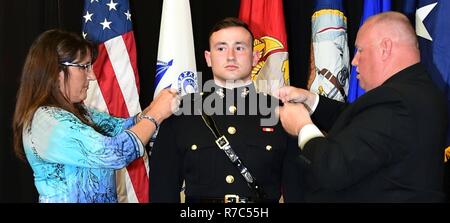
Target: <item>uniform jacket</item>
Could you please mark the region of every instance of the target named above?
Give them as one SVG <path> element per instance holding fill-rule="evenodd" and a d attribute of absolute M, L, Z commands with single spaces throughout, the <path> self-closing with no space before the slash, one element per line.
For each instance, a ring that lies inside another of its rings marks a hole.
<path fill-rule="evenodd" d="M 278 201 L 283 190 L 286 201 L 298 199 L 301 192 L 300 186 L 296 185 L 298 178 L 289 178 L 290 173 L 296 176 L 296 170 L 293 164 L 299 150 L 295 145 L 295 139 L 291 139 L 284 131 L 279 121 L 273 126 L 261 125 L 261 109 L 251 110 L 270 102 L 275 104 L 279 101 L 267 95 L 256 94 L 253 84 L 249 86 L 232 90 L 225 90 L 215 86 L 215 90 L 209 93 L 194 94 L 184 97 L 181 110 L 185 109 L 187 104 L 193 106 L 187 110 L 197 111 L 197 115 L 174 115 L 163 122 L 160 129 L 150 157 L 150 202 L 179 202 L 182 185 L 185 180 L 185 192 L 187 201 L 191 198 L 222 198 L 227 194 L 235 194 L 239 196 L 254 197 L 253 191 L 249 189 L 244 179 L 222 150 L 216 145 L 214 136 L 205 124 L 199 114 L 198 105 L 195 109 L 193 104 L 201 102 L 203 111 L 207 113 L 210 107 L 216 107 L 216 114 L 211 115 L 221 133 L 226 136 L 234 150 L 262 187 L 267 196 L 267 200 Z"/>
<path fill-rule="evenodd" d="M 432 82 L 425 70 L 420 64 L 415 64 L 396 74 L 380 86 L 366 93 L 352 104 L 346 105 L 321 97 L 317 108 L 313 116 L 313 121 L 322 129 L 328 132 L 325 138 L 321 137 L 312 139 L 306 143 L 302 152 L 304 157 L 309 161 L 306 172 L 308 187 L 306 197 L 307 201 L 396 202 L 428 202 L 441 201 L 443 197 L 442 189 L 443 171 L 443 154 L 446 136 L 447 118 L 447 107 L 445 98 Z"/>

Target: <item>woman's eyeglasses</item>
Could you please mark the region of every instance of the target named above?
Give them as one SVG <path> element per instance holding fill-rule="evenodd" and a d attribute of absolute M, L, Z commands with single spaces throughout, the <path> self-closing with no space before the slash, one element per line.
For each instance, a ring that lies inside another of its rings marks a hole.
<path fill-rule="evenodd" d="M 80 64 L 68 62 L 64 62 L 60 64 L 66 66 L 71 66 L 78 67 L 88 72 L 92 71 L 92 66 L 94 66 L 90 63 L 86 64 Z"/>

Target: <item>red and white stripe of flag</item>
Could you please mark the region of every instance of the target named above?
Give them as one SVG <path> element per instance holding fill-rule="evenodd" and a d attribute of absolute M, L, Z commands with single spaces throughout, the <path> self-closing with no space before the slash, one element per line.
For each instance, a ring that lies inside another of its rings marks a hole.
<path fill-rule="evenodd" d="M 114 116 L 126 118 L 136 114 L 141 111 L 139 100 L 139 77 L 137 67 L 136 52 L 136 48 L 133 31 L 111 39 L 98 45 L 99 54 L 94 65 L 94 71 L 97 77 L 97 81 L 91 82 L 89 87 L 88 94 L 85 104 L 90 107 L 93 107 L 101 111 L 105 111 Z M 136 160 L 127 167 L 116 172 L 118 198 L 119 202 L 141 202 L 139 203 L 148 202 L 149 198 L 148 159 L 146 153 L 143 157 Z"/>

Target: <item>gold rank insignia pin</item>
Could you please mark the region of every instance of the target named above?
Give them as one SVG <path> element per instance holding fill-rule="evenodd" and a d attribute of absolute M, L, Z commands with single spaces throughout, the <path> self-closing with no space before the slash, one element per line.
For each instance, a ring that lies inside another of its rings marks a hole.
<path fill-rule="evenodd" d="M 241 96 L 243 98 L 245 98 L 249 93 L 250 92 L 248 87 L 246 87 L 242 89 Z"/>
<path fill-rule="evenodd" d="M 225 96 L 224 90 L 220 88 L 221 89 L 217 89 L 215 92 L 218 96 L 219 94 L 219 97 L 223 99 Z"/>

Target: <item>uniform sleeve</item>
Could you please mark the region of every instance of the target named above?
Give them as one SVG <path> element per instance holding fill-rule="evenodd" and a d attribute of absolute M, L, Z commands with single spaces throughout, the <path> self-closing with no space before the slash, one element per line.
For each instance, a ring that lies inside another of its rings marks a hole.
<path fill-rule="evenodd" d="M 109 136 L 114 136 L 133 126 L 135 123 L 135 116 L 126 119 L 122 118 L 115 117 L 103 112 L 99 112 L 99 111 L 93 109 L 89 109 L 89 113 L 92 120 L 96 125 L 102 129 L 103 133 Z"/>
<path fill-rule="evenodd" d="M 288 138 L 287 151 L 283 162 L 282 185 L 282 192 L 283 198 L 285 203 L 304 202 L 304 170 L 300 154 L 300 150 L 297 146 L 295 138 Z"/>
<path fill-rule="evenodd" d="M 150 169 L 149 173 L 150 183 L 150 202 L 163 203 L 169 202 L 172 203 L 180 203 L 180 194 L 183 178 L 182 174 L 183 162 L 183 157 L 176 144 L 177 137 L 173 128 L 173 117 L 171 117 L 164 121 L 160 127 L 160 129 L 154 145 L 150 154 Z"/>
<path fill-rule="evenodd" d="M 345 123 L 339 123 L 339 130 L 331 130 L 327 137 L 320 137 L 314 138 L 308 141 L 303 148 L 302 153 L 309 163 L 307 167 L 310 174 L 311 172 L 313 187 L 317 187 L 332 190 L 339 190 L 355 183 L 385 165 L 392 163 L 405 156 L 408 150 L 408 141 L 413 140 L 404 135 L 399 129 L 411 129 L 411 122 L 407 109 L 398 97 L 391 94 L 381 95 L 381 98 L 391 98 L 392 100 L 387 100 L 378 102 L 359 110 L 358 113 L 353 114 L 350 120 Z"/>
<path fill-rule="evenodd" d="M 91 127 L 84 124 L 77 119 L 73 114 L 63 111 L 39 109 L 36 113 L 32 122 L 31 131 L 27 132 L 25 130 L 24 135 L 29 134 L 31 141 L 31 148 L 38 157 L 48 162 L 91 168 L 105 168 L 118 169 L 122 168 L 135 159 L 143 155 L 144 151 L 144 146 L 133 132 L 126 130 L 119 133 L 113 137 L 104 136 L 96 131 Z"/>

